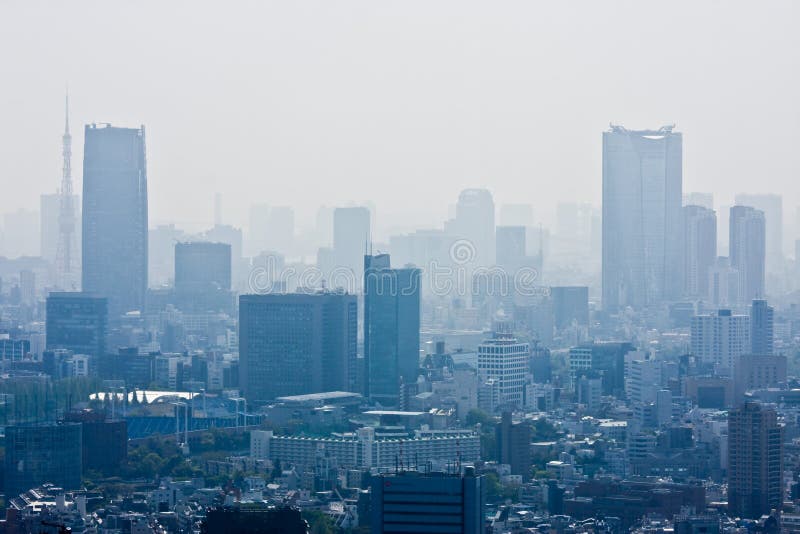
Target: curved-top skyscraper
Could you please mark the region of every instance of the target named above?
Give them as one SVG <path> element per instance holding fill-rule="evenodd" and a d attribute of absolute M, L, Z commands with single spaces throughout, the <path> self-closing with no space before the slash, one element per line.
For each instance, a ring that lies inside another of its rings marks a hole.
<path fill-rule="evenodd" d="M 602 301 L 603 308 L 611 312 L 627 306 L 641 308 L 680 298 L 683 289 L 682 176 L 682 133 L 674 132 L 672 125 L 655 130 L 633 131 L 619 126 L 612 126 L 603 136 Z"/>

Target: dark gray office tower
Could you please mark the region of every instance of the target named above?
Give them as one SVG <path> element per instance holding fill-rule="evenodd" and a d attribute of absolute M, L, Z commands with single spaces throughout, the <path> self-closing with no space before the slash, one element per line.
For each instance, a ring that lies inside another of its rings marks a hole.
<path fill-rule="evenodd" d="M 683 207 L 684 221 L 684 242 L 685 246 L 684 259 L 684 292 L 687 297 L 705 297 L 709 293 L 710 275 L 711 269 L 715 264 L 717 256 L 717 224 L 716 213 L 712 210 L 704 207 L 693 205 Z"/>
<path fill-rule="evenodd" d="M 496 264 L 512 276 L 519 269 L 526 263 L 526 228 L 523 226 L 498 226 L 496 229 Z"/>
<path fill-rule="evenodd" d="M 82 429 L 80 423 L 48 423 L 28 426 L 6 426 L 5 431 L 5 483 L 4 492 L 7 499 L 48 482 L 67 490 L 77 490 L 82 488 Z"/>
<path fill-rule="evenodd" d="M 603 136 L 602 293 L 603 309 L 614 312 L 627 306 L 638 308 L 660 304 L 666 300 L 678 300 L 683 290 L 682 255 L 683 251 L 682 212 L 682 136 L 669 125 L 653 131 L 630 131 L 620 126 L 612 126 Z"/>
<path fill-rule="evenodd" d="M 730 265 L 739 271 L 740 297 L 744 303 L 754 299 L 759 299 L 765 297 L 765 277 L 766 231 L 764 212 L 747 206 L 732 206 L 730 210 L 729 233 Z"/>
<path fill-rule="evenodd" d="M 85 354 L 91 356 L 97 364 L 106 354 L 106 342 L 108 318 L 107 298 L 83 292 L 54 292 L 49 294 L 46 301 L 46 342 L 47 350 L 62 349 L 70 350 L 77 354 Z"/>
<path fill-rule="evenodd" d="M 371 533 L 409 532 L 479 534 L 485 532 L 485 490 L 482 476 L 476 476 L 474 467 L 468 466 L 464 470 L 464 474 L 422 473 L 415 471 L 401 471 L 394 474 L 385 474 L 374 476 L 371 482 Z"/>
<path fill-rule="evenodd" d="M 783 462 L 782 446 L 783 428 L 778 422 L 775 410 L 764 406 L 756 402 L 746 402 L 742 407 L 729 411 L 728 420 L 728 516 L 755 519 L 776 509 L 780 510 L 783 501 L 782 480 Z"/>
<path fill-rule="evenodd" d="M 349 207 L 347 208 L 335 208 L 333 216 L 333 248 L 335 264 L 335 270 L 328 282 L 328 287 L 341 287 L 352 292 L 359 290 L 363 274 L 363 266 L 361 261 L 370 239 L 370 211 L 365 207 Z"/>
<path fill-rule="evenodd" d="M 122 314 L 134 310 L 143 310 L 148 275 L 148 224 L 147 187 L 144 126 L 138 129 L 111 127 L 111 125 L 86 125 L 83 172 L 82 249 L 82 289 L 108 298 L 109 318 L 115 323 Z"/>
<path fill-rule="evenodd" d="M 286 294 L 242 295 L 239 300 L 239 315 L 240 385 L 247 400 L 253 402 L 272 400 L 278 397 L 330 391 L 355 390 L 357 347 L 357 296 L 336 292 L 321 292 L 311 294 Z"/>
<path fill-rule="evenodd" d="M 751 351 L 753 355 L 772 355 L 774 350 L 774 308 L 768 305 L 766 300 L 757 299 L 752 301 L 750 313 L 751 339 L 752 350 Z"/>
<path fill-rule="evenodd" d="M 529 422 L 513 422 L 511 412 L 502 412 L 501 422 L 496 425 L 495 430 L 498 463 L 510 465 L 511 474 L 521 476 L 524 481 L 529 481 L 531 474 L 531 467 L 532 463 L 531 454 L 532 428 Z"/>
<path fill-rule="evenodd" d="M 364 339 L 365 395 L 385 406 L 398 406 L 401 400 L 402 384 L 415 384 L 419 367 L 420 327 L 420 270 L 415 268 L 391 269 L 389 254 L 374 255 L 364 255 Z"/>
<path fill-rule="evenodd" d="M 589 321 L 588 296 L 588 286 L 558 286 L 551 288 L 551 294 L 553 309 L 555 327 L 559 330 L 569 327 L 574 323 L 578 326 L 588 327 Z"/>
<path fill-rule="evenodd" d="M 179 309 L 189 312 L 222 311 L 230 312 L 233 307 L 231 292 L 231 245 L 226 243 L 198 242 L 175 243 L 175 290 L 176 302 Z"/>

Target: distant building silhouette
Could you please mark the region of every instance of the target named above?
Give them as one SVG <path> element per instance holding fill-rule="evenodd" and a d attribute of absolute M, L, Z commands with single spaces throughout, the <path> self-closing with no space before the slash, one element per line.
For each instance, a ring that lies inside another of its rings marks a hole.
<path fill-rule="evenodd" d="M 764 213 L 751 207 L 743 206 L 732 206 L 730 210 L 729 235 L 730 239 L 730 257 L 731 265 L 739 271 L 740 299 L 745 303 L 754 299 L 765 298 L 765 262 L 766 228 Z"/>
<path fill-rule="evenodd" d="M 96 125 L 92 124 L 85 127 L 83 183 L 82 240 L 82 289 L 108 298 L 109 318 L 115 323 L 121 314 L 135 310 L 143 311 L 148 279 L 148 223 L 147 182 L 144 127 L 136 129 Z"/>
<path fill-rule="evenodd" d="M 682 229 L 682 134 L 673 131 L 671 125 L 658 130 L 630 131 L 620 126 L 613 126 L 603 134 L 602 299 L 603 308 L 612 312 L 627 306 L 638 308 L 659 304 L 665 300 L 678 299 L 683 289 L 682 270 L 683 239 Z"/>
<path fill-rule="evenodd" d="M 684 221 L 684 241 L 685 245 L 684 260 L 684 292 L 687 297 L 704 297 L 708 294 L 711 269 L 717 258 L 717 224 L 716 215 L 713 210 L 693 205 L 683 207 Z"/>

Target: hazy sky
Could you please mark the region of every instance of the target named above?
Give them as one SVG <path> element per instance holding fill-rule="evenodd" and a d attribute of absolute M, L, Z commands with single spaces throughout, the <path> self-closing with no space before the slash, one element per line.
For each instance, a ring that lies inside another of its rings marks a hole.
<path fill-rule="evenodd" d="M 299 224 L 310 223 L 317 206 L 373 201 L 382 227 L 434 223 L 443 219 L 461 187 L 488 186 L 497 202 L 529 202 L 546 217 L 560 198 L 599 203 L 601 188 L 601 132 L 613 121 L 635 129 L 673 123 L 684 133 L 684 191 L 714 191 L 718 205 L 727 203 L 740 191 L 782 193 L 788 223 L 800 198 L 800 2 L 793 0 L 757 1 L 462 1 L 147 1 L 47 2 L 0 0 L 0 211 L 38 207 L 38 194 L 55 191 L 60 180 L 64 85 L 70 83 L 74 145 L 74 175 L 80 188 L 83 124 L 93 122 L 146 126 L 151 225 L 169 220 L 182 224 L 211 224 L 214 192 L 223 193 L 225 222 L 245 225 L 250 202 L 296 206 Z"/>

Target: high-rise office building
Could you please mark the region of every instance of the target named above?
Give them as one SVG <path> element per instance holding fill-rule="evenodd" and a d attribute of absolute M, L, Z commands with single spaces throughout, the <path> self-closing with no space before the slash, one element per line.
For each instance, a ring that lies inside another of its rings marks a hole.
<path fill-rule="evenodd" d="M 574 384 L 577 378 L 582 374 L 597 375 L 601 376 L 601 395 L 612 395 L 622 399 L 625 393 L 625 356 L 636 349 L 630 342 L 597 342 L 593 341 L 569 348 L 569 361 L 571 378 Z"/>
<path fill-rule="evenodd" d="M 5 426 L 5 479 L 4 492 L 7 498 L 40 486 L 45 483 L 51 483 L 68 491 L 82 489 L 82 432 L 81 425 L 76 423 L 45 423 L 36 425 L 16 426 Z"/>
<path fill-rule="evenodd" d="M 684 243 L 685 247 L 684 258 L 684 295 L 691 297 L 704 297 L 708 294 L 711 269 L 717 258 L 717 224 L 715 211 L 696 205 L 683 206 L 684 222 Z"/>
<path fill-rule="evenodd" d="M 741 300 L 741 288 L 739 272 L 736 268 L 732 267 L 728 257 L 717 257 L 709 270 L 709 277 L 707 297 L 709 303 L 712 307 L 721 308 L 730 308 L 738 305 Z"/>
<path fill-rule="evenodd" d="M 64 349 L 69 350 L 77 354 L 85 354 L 91 356 L 97 365 L 106 355 L 108 312 L 107 298 L 101 296 L 80 292 L 51 292 L 47 298 L 46 305 L 46 342 L 47 350 Z"/>
<path fill-rule="evenodd" d="M 496 229 L 496 264 L 508 274 L 513 277 L 518 270 L 526 264 L 526 227 L 522 226 L 498 226 Z"/>
<path fill-rule="evenodd" d="M 86 125 L 83 172 L 82 250 L 82 289 L 108 298 L 109 316 L 113 322 L 119 319 L 120 315 L 133 310 L 143 311 L 148 279 L 148 226 L 147 183 L 144 127 L 137 129 L 93 125 Z"/>
<path fill-rule="evenodd" d="M 779 194 L 742 194 L 736 194 L 735 203 L 741 206 L 750 206 L 764 213 L 766 232 L 765 252 L 766 260 L 766 268 L 768 272 L 775 272 L 782 267 L 784 257 L 783 252 L 783 221 L 782 198 Z"/>
<path fill-rule="evenodd" d="M 554 324 L 556 329 L 561 330 L 574 324 L 580 327 L 588 327 L 589 323 L 588 292 L 588 286 L 557 286 L 551 288 L 551 297 L 553 306 Z"/>
<path fill-rule="evenodd" d="M 365 395 L 385 406 L 398 406 L 403 399 L 404 386 L 416 383 L 419 368 L 420 346 L 420 270 L 415 268 L 392 269 L 388 253 L 374 256 L 364 255 L 364 335 Z"/>
<path fill-rule="evenodd" d="M 239 301 L 239 319 L 240 383 L 244 396 L 251 402 L 267 401 L 278 397 L 330 391 L 351 391 L 355 388 L 357 347 L 357 301 L 354 295 L 336 292 L 305 293 L 286 294 L 242 295 Z"/>
<path fill-rule="evenodd" d="M 774 348 L 774 308 L 768 305 L 766 300 L 757 299 L 752 301 L 750 312 L 751 340 L 751 353 L 755 355 L 772 355 Z"/>
<path fill-rule="evenodd" d="M 602 300 L 604 310 L 615 311 L 626 306 L 644 307 L 679 298 L 683 289 L 681 264 L 683 251 L 682 212 L 682 135 L 668 126 L 652 131 L 630 131 L 620 126 L 612 126 L 611 130 L 603 133 Z"/>
<path fill-rule="evenodd" d="M 504 315 L 500 315 L 495 321 L 493 335 L 478 346 L 478 377 L 484 383 L 490 380 L 494 380 L 499 384 L 500 402 L 507 406 L 522 407 L 524 402 L 526 375 L 529 371 L 530 348 L 528 343 L 518 341 L 514 336 L 512 329 L 512 322 L 506 319 Z"/>
<path fill-rule="evenodd" d="M 495 427 L 497 458 L 498 463 L 510 465 L 511 474 L 521 476 L 525 482 L 531 478 L 531 452 L 532 430 L 530 425 L 527 421 L 519 422 L 512 422 L 512 412 L 504 411 L 501 416 L 501 420 Z"/>
<path fill-rule="evenodd" d="M 690 344 L 692 354 L 702 362 L 708 364 L 713 364 L 716 370 L 728 376 L 733 376 L 736 365 L 743 354 L 747 354 L 751 350 L 750 331 L 750 318 L 746 315 L 733 315 L 729 309 L 721 309 L 715 314 L 706 314 L 694 316 L 691 322 Z"/>
<path fill-rule="evenodd" d="M 463 475 L 432 472 L 402 471 L 374 476 L 371 482 L 371 533 L 410 532 L 481 534 L 485 531 L 485 490 L 482 476 L 475 475 L 474 467 L 466 466 Z"/>
<path fill-rule="evenodd" d="M 226 243 L 196 242 L 175 243 L 175 297 L 178 308 L 187 312 L 223 311 L 229 314 L 233 308 L 233 300 L 231 292 L 231 246 Z"/>
<path fill-rule="evenodd" d="M 734 206 L 730 208 L 729 237 L 730 260 L 731 264 L 739 273 L 740 291 L 740 298 L 745 302 L 765 297 L 765 257 L 766 229 L 764 213 L 754 208 L 746 206 Z"/>
<path fill-rule="evenodd" d="M 336 265 L 335 270 L 328 282 L 328 287 L 343 287 L 352 292 L 360 290 L 363 274 L 363 257 L 371 240 L 370 211 L 365 207 L 348 207 L 344 208 L 335 208 L 333 215 L 333 248 Z"/>
<path fill-rule="evenodd" d="M 457 239 L 466 240 L 469 244 L 469 257 L 457 258 L 467 260 L 461 264 L 470 267 L 484 267 L 494 265 L 496 261 L 495 220 L 495 208 L 492 193 L 485 189 L 465 189 L 460 193 L 456 207 L 455 218 L 446 224 L 445 230 Z M 462 250 L 466 251 L 466 247 Z"/>
<path fill-rule="evenodd" d="M 756 402 L 746 402 L 742 407 L 729 411 L 728 422 L 728 516 L 755 519 L 776 509 L 780 509 L 783 501 L 782 478 L 783 463 L 782 444 L 783 429 L 777 420 L 777 415 L 774 409 L 768 408 Z"/>

